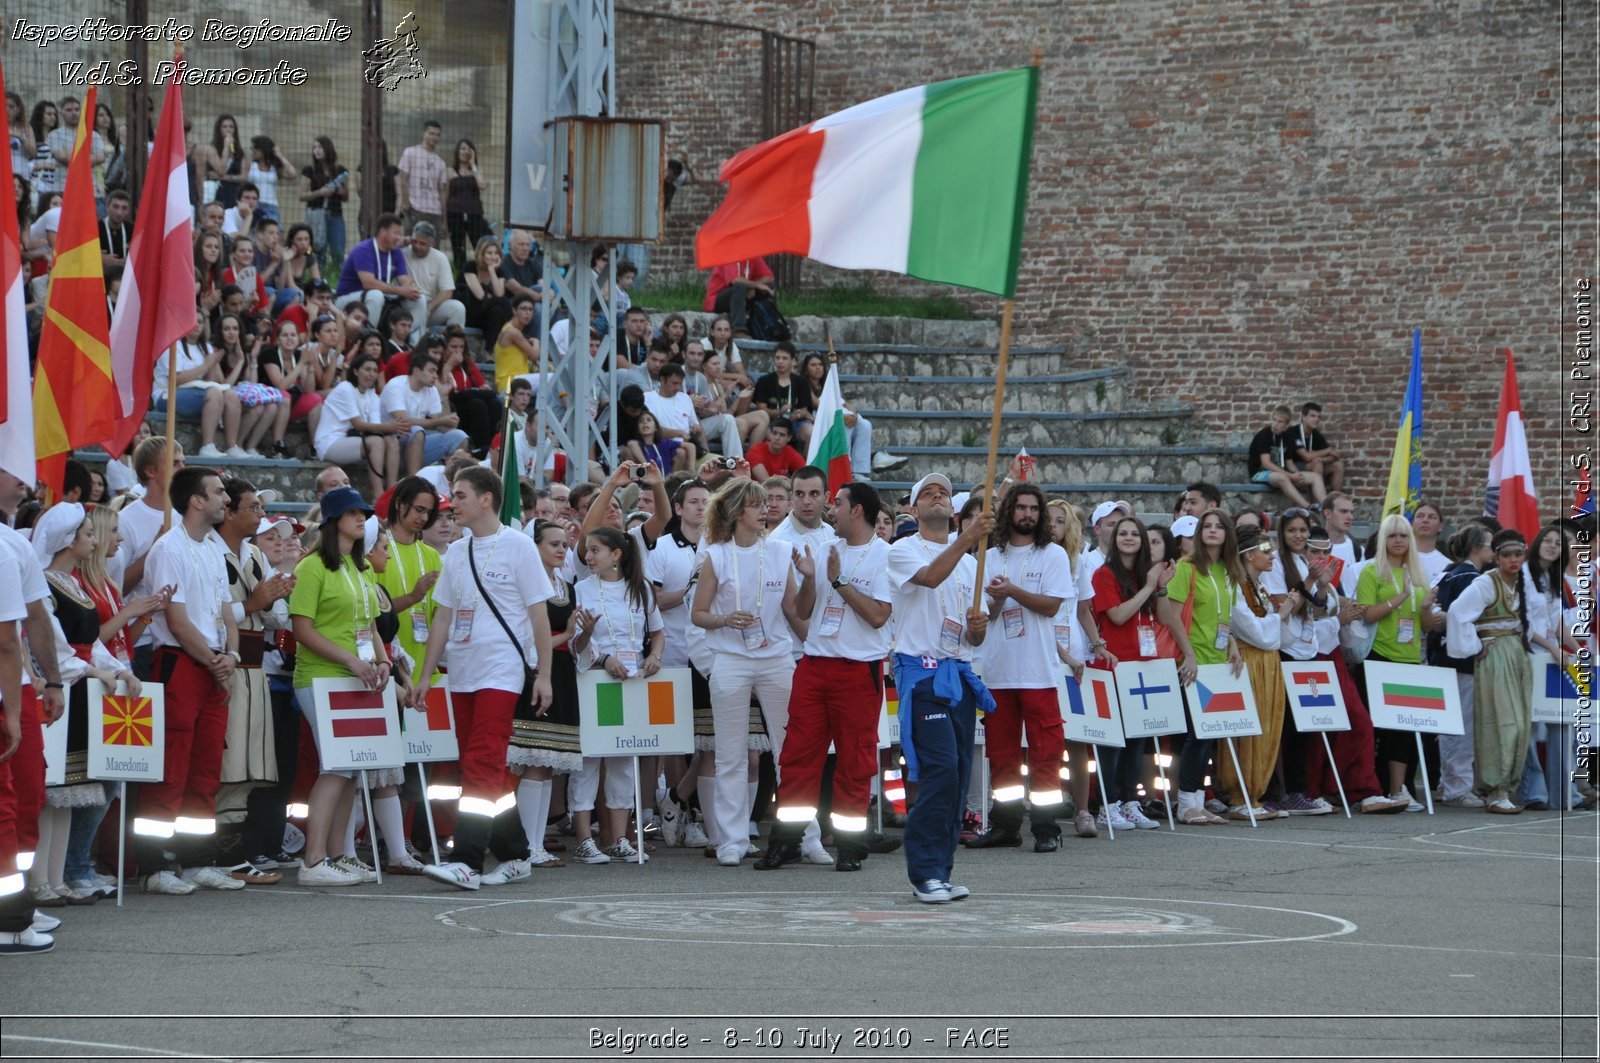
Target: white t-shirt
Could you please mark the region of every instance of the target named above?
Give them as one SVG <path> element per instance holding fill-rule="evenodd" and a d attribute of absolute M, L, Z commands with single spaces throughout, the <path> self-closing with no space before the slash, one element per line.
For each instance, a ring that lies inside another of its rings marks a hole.
<path fill-rule="evenodd" d="M 380 423 L 384 421 L 380 395 L 376 390 L 362 392 L 349 380 L 338 383 L 321 406 L 323 411 L 315 439 L 315 450 L 320 461 L 334 442 L 347 436 L 355 419 L 370 423 Z"/>
<path fill-rule="evenodd" d="M 259 195 L 258 207 L 271 207 L 270 213 L 275 213 L 279 205 L 277 190 L 279 175 L 276 167 L 270 166 L 264 168 L 253 160 L 246 173 L 247 180 L 256 185 Z"/>
<path fill-rule="evenodd" d="M 158 357 L 155 365 L 152 389 L 152 400 L 166 397 L 170 368 L 170 347 Z M 204 362 L 206 355 L 202 348 L 185 342 L 179 343 L 178 373 L 184 373 L 200 367 Z M 184 387 L 203 386 L 197 379 L 188 383 L 179 385 L 180 389 Z"/>
<path fill-rule="evenodd" d="M 226 634 L 222 611 L 225 603 L 232 604 L 225 558 L 226 545 L 213 528 L 199 541 L 194 540 L 181 522 L 175 524 L 151 546 L 145 570 L 145 583 L 157 587 L 171 585 L 176 587 L 170 601 L 184 606 L 188 620 L 212 650 L 221 651 L 226 645 Z M 167 623 L 165 610 L 153 613 L 150 629 L 155 646 L 180 646 Z"/>
<path fill-rule="evenodd" d="M 963 556 L 943 583 L 937 587 L 923 587 L 910 582 L 916 573 L 933 562 L 947 545 L 928 541 L 916 533 L 891 544 L 888 560 L 888 574 L 894 591 L 893 608 L 896 621 L 896 651 L 901 653 L 938 659 L 951 658 L 969 662 L 973 660 L 973 648 L 965 639 L 965 615 L 972 601 L 977 562 L 969 555 Z M 941 633 L 947 620 L 955 625 L 956 642 L 952 650 L 941 646 Z"/>
<path fill-rule="evenodd" d="M 450 259 L 435 246 L 420 260 L 411 250 L 406 252 L 404 259 L 408 273 L 416 284 L 424 301 L 445 290 L 452 290 L 456 287 Z"/>
<path fill-rule="evenodd" d="M 0 617 L 19 608 L 20 614 L 8 619 L 20 619 L 26 615 L 26 605 L 45 599 L 50 593 L 43 569 L 28 540 L 4 523 L 0 521 L 0 550 L 16 562 L 16 579 L 21 592 L 14 598 L 8 594 L 0 598 Z M 31 685 L 27 668 L 23 668 L 21 681 L 24 686 Z"/>
<path fill-rule="evenodd" d="M 656 392 L 646 392 L 644 397 L 646 408 L 654 417 L 660 428 L 676 431 L 687 432 L 699 424 L 690 396 L 681 391 L 670 398 L 665 397 Z"/>
<path fill-rule="evenodd" d="M 1347 536 L 1343 542 L 1332 544 L 1330 548 L 1331 556 L 1344 560 L 1344 566 L 1339 579 L 1339 590 L 1345 597 L 1355 597 L 1356 582 L 1359 572 L 1359 567 L 1365 563 L 1357 560 L 1355 539 Z"/>
<path fill-rule="evenodd" d="M 237 207 L 230 207 L 225 210 L 222 233 L 229 236 L 236 235 L 245 227 Z M 258 209 L 252 216 L 251 225 L 261 216 Z"/>
<path fill-rule="evenodd" d="M 1080 602 L 1087 600 L 1092 603 L 1094 596 L 1091 568 L 1080 555 L 1075 574 L 1070 581 L 1072 590 L 1063 600 L 1061 607 L 1054 620 L 1054 633 L 1058 644 L 1064 631 L 1068 638 L 1066 647 L 1069 654 L 1077 660 L 1086 661 L 1089 653 L 1089 643 L 1088 632 L 1079 621 L 1078 610 Z"/>
<path fill-rule="evenodd" d="M 1427 575 L 1428 585 L 1431 587 L 1436 585 L 1451 562 L 1443 553 L 1436 549 L 1428 551 L 1419 551 L 1418 556 Z"/>
<path fill-rule="evenodd" d="M 712 653 L 760 659 L 788 656 L 792 651 L 791 632 L 781 609 L 792 571 L 792 547 L 785 542 L 764 538 L 749 547 L 739 548 L 731 541 L 709 545 L 702 543 L 701 554 L 717 581 L 717 589 L 709 612 L 722 615 L 743 611 L 755 614 L 761 623 L 748 629 L 721 627 L 707 631 L 707 647 Z"/>
<path fill-rule="evenodd" d="M 393 413 L 404 413 L 414 421 L 439 416 L 442 412 L 442 403 L 438 390 L 433 387 L 425 387 L 420 390 L 412 389 L 408 375 L 394 378 L 384 385 L 380 395 L 380 408 L 384 419 L 390 419 Z"/>
<path fill-rule="evenodd" d="M 1035 613 L 1011 599 L 1006 599 L 1000 615 L 990 622 L 991 631 L 983 646 L 984 684 L 994 689 L 1055 689 L 1062 672 L 1056 648 L 1054 614 L 1048 617 Z M 1004 577 L 1025 591 L 1051 597 L 1075 600 L 1076 591 L 1065 550 L 1052 542 L 1041 548 L 1031 544 L 1025 547 L 991 548 L 986 552 L 986 578 Z M 993 605 L 986 595 L 986 608 Z"/>
<path fill-rule="evenodd" d="M 444 557 L 441 576 L 435 585 L 434 600 L 438 608 L 461 611 L 449 619 L 450 689 L 467 693 L 484 689 L 522 691 L 524 681 L 523 659 L 533 668 L 539 665 L 528 609 L 551 598 L 554 592 L 532 539 L 511 528 L 503 528 L 488 539 L 471 538 L 456 544 Z M 478 576 L 516 639 L 513 643 L 478 590 L 469 561 L 469 545 Z M 436 613 L 435 623 L 447 621 Z"/>
<path fill-rule="evenodd" d="M 53 207 L 42 214 L 31 225 L 29 231 L 30 237 L 35 241 L 44 239 L 47 233 L 53 234 L 59 232 L 60 207 Z"/>
<path fill-rule="evenodd" d="M 658 538 L 653 549 L 645 553 L 644 574 L 658 592 L 673 593 L 687 589 L 689 593 L 679 605 L 661 611 L 664 627 L 663 667 L 681 667 L 689 661 L 687 642 L 694 583 L 698 573 L 699 558 L 697 545 L 672 533 Z"/>
<path fill-rule="evenodd" d="M 605 581 L 591 575 L 577 584 L 574 593 L 575 606 L 592 612 L 596 618 L 595 627 L 583 652 L 575 657 L 579 670 L 592 669 L 605 654 L 621 657 L 625 666 L 631 664 L 628 675 L 637 675 L 647 649 L 647 633 L 663 629 L 663 618 L 651 594 L 647 610 L 630 599 L 623 580 Z M 633 654 L 631 663 L 625 655 Z"/>
<path fill-rule="evenodd" d="M 804 646 L 805 655 L 864 661 L 880 661 L 889 654 L 891 637 L 890 624 L 875 629 L 849 605 L 826 579 L 828 551 L 837 550 L 840 558 L 840 576 L 869 598 L 881 602 L 892 602 L 894 593 L 887 574 L 889 545 L 874 535 L 865 545 L 852 547 L 839 537 L 817 557 L 817 596 Z"/>
<path fill-rule="evenodd" d="M 117 552 L 108 559 L 108 573 L 120 590 L 126 570 L 147 553 L 159 535 L 164 517 L 170 514 L 169 527 L 179 523 L 179 515 L 172 509 L 166 513 L 153 507 L 144 497 L 128 505 L 119 514 L 118 528 L 123 540 Z M 143 580 L 129 591 L 127 597 L 147 594 L 148 578 Z"/>

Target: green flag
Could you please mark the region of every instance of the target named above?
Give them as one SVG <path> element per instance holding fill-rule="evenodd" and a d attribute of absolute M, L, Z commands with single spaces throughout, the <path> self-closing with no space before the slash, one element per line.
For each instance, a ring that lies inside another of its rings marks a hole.
<path fill-rule="evenodd" d="M 520 527 L 522 514 L 519 466 L 517 455 L 517 434 L 512 423 L 508 421 L 503 436 L 500 475 L 502 480 L 503 498 L 499 516 L 503 524 Z"/>

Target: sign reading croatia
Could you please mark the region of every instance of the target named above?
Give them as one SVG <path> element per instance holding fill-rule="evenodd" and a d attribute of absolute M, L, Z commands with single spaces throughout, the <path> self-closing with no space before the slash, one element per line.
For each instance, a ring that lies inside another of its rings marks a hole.
<path fill-rule="evenodd" d="M 686 754 L 694 752 L 692 685 L 689 668 L 664 668 L 654 676 L 617 680 L 598 668 L 578 674 L 580 748 L 584 756 L 647 756 L 659 754 Z"/>
<path fill-rule="evenodd" d="M 1065 740 L 1100 746 L 1119 748 L 1125 745 L 1118 705 L 1115 674 L 1109 670 L 1085 668 L 1081 682 L 1070 674 L 1064 677 L 1058 689 L 1061 707 Z"/>
<path fill-rule="evenodd" d="M 318 678 L 313 681 L 313 692 L 321 765 L 326 772 L 401 767 L 407 760 L 401 733 L 393 683 L 387 683 L 381 691 L 371 691 L 358 678 Z"/>
<path fill-rule="evenodd" d="M 1350 724 L 1335 665 L 1332 661 L 1285 661 L 1281 665 L 1290 707 L 1297 730 L 1306 733 L 1350 730 Z"/>
<path fill-rule="evenodd" d="M 1234 675 L 1232 666 L 1227 664 L 1198 665 L 1196 682 L 1188 688 L 1188 707 L 1196 735 L 1202 739 L 1236 738 L 1261 735 L 1262 729 L 1247 670 Z"/>
<path fill-rule="evenodd" d="M 1440 667 L 1392 663 L 1369 659 L 1365 665 L 1368 702 L 1374 727 L 1427 733 L 1461 735 L 1464 731 L 1456 674 L 1453 670 Z"/>
<path fill-rule="evenodd" d="M 165 745 L 164 726 L 164 689 L 161 684 L 144 683 L 138 696 L 110 693 L 98 679 L 88 679 L 87 695 L 89 715 L 87 773 L 93 779 L 121 781 L 159 781 L 163 778 Z"/>
<path fill-rule="evenodd" d="M 1127 661 L 1119 663 L 1115 672 L 1124 732 L 1127 737 L 1150 737 L 1186 732 L 1187 728 L 1176 663 L 1169 659 L 1142 661 Z"/>

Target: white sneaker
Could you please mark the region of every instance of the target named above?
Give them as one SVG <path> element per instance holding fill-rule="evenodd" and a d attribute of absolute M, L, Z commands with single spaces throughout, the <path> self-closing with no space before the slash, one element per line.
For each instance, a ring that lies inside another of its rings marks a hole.
<path fill-rule="evenodd" d="M 245 882 L 235 878 L 218 868 L 209 866 L 185 869 L 181 874 L 182 880 L 199 888 L 215 890 L 236 890 L 245 888 Z"/>
<path fill-rule="evenodd" d="M 196 458 L 211 459 L 221 459 L 227 457 L 227 454 L 222 450 L 216 447 L 214 443 L 208 443 L 201 447 L 196 453 Z"/>
<path fill-rule="evenodd" d="M 1395 800 L 1383 795 L 1373 795 L 1361 800 L 1358 807 L 1363 814 L 1389 813 L 1403 810 L 1408 802 L 1409 798 L 1405 801 Z"/>
<path fill-rule="evenodd" d="M 147 877 L 143 884 L 144 892 L 153 894 L 178 896 L 192 894 L 197 887 L 169 870 L 163 870 Z"/>
<path fill-rule="evenodd" d="M 745 847 L 736 842 L 730 845 L 720 846 L 717 851 L 717 860 L 720 866 L 738 866 L 743 859 Z"/>
<path fill-rule="evenodd" d="M 39 933 L 50 933 L 58 929 L 62 924 L 61 920 L 36 910 L 33 914 L 31 925 L 32 930 Z"/>
<path fill-rule="evenodd" d="M 0 956 L 18 956 L 44 953 L 53 950 L 54 938 L 48 933 L 37 931 L 31 928 L 18 932 L 0 933 Z"/>
<path fill-rule="evenodd" d="M 699 822 L 691 820 L 684 827 L 682 842 L 682 847 L 689 848 L 703 848 L 711 844 L 710 839 Z"/>
<path fill-rule="evenodd" d="M 871 461 L 872 472 L 881 472 L 905 464 L 909 459 L 895 455 L 885 449 L 874 454 Z"/>
<path fill-rule="evenodd" d="M 577 845 L 573 851 L 572 857 L 575 861 L 586 864 L 602 864 L 611 862 L 611 857 L 600 850 L 592 837 L 585 838 Z"/>
<path fill-rule="evenodd" d="M 353 855 L 346 854 L 332 859 L 335 864 L 345 870 L 360 877 L 361 881 L 368 883 L 378 882 L 378 876 L 376 870 Z"/>
<path fill-rule="evenodd" d="M 463 862 L 451 862 L 443 864 L 426 864 L 423 873 L 428 877 L 463 890 L 474 891 L 479 889 L 482 877 Z"/>
<path fill-rule="evenodd" d="M 1158 829 L 1158 824 L 1146 816 L 1137 801 L 1127 801 L 1122 804 L 1121 809 L 1124 821 L 1136 829 L 1145 830 L 1151 830 Z"/>
<path fill-rule="evenodd" d="M 604 850 L 605 855 L 613 859 L 625 862 L 643 863 L 649 861 L 649 853 L 641 854 L 631 843 L 627 837 L 623 836 L 618 838 L 613 844 Z"/>
<path fill-rule="evenodd" d="M 803 846 L 801 853 L 802 862 L 810 864 L 826 866 L 833 866 L 835 862 L 834 857 L 819 843 L 809 847 Z"/>
<path fill-rule="evenodd" d="M 318 864 L 300 867 L 297 872 L 297 884 L 301 886 L 334 887 L 342 887 L 360 885 L 364 881 L 361 876 L 345 869 L 330 859 L 326 859 Z"/>
<path fill-rule="evenodd" d="M 1103 828 L 1108 826 L 1113 829 L 1126 830 L 1136 829 L 1133 823 L 1124 816 L 1121 806 L 1115 803 L 1111 803 L 1103 806 L 1096 818 L 1096 825 Z"/>
<path fill-rule="evenodd" d="M 658 818 L 662 841 L 670 847 L 677 847 L 683 844 L 686 825 L 685 821 L 689 816 L 689 810 L 681 804 L 669 792 L 663 794 L 658 804 Z"/>
<path fill-rule="evenodd" d="M 480 878 L 481 884 L 487 886 L 498 886 L 528 879 L 532 876 L 531 859 L 513 859 L 501 863 L 493 871 L 483 874 Z"/>
<path fill-rule="evenodd" d="M 245 458 L 254 458 L 260 456 L 236 444 L 226 449 L 224 453 L 227 457 L 236 459 Z"/>

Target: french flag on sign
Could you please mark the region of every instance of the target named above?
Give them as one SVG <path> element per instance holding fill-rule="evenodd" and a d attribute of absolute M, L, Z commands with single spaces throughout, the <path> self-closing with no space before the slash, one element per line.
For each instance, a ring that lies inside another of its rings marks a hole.
<path fill-rule="evenodd" d="M 1107 721 L 1112 718 L 1112 705 L 1113 693 L 1106 678 L 1086 676 L 1081 684 L 1074 678 L 1068 676 L 1067 687 L 1071 714 L 1081 716 L 1088 715 L 1091 708 L 1093 716 Z"/>
<path fill-rule="evenodd" d="M 333 714 L 330 721 L 332 734 L 335 738 L 383 737 L 389 735 L 389 719 L 382 692 L 360 690 L 356 691 L 330 691 L 328 695 L 329 711 Z"/>

